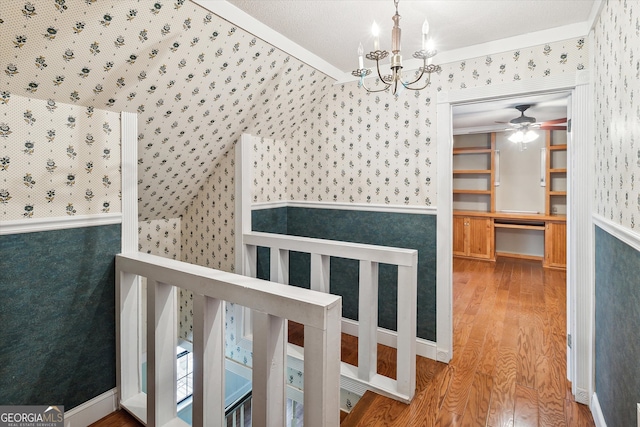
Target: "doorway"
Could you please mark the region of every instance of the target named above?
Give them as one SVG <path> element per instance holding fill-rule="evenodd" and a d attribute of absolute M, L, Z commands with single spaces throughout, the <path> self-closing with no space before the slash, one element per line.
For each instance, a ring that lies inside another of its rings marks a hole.
<path fill-rule="evenodd" d="M 452 176 L 453 106 L 510 98 L 562 92 L 572 94 L 568 108 L 573 120 L 569 124 L 571 135 L 567 184 L 571 195 L 567 202 L 568 209 L 567 216 L 570 226 L 567 232 L 567 303 L 569 308 L 567 315 L 568 333 L 574 344 L 568 348 L 568 376 L 572 383 L 572 390 L 578 402 L 589 404 L 589 398 L 593 393 L 593 364 L 592 341 L 593 322 L 592 279 L 593 231 L 589 221 L 591 212 L 589 170 L 591 151 L 591 120 L 589 80 L 578 71 L 573 77 L 569 75 L 553 80 L 542 79 L 538 81 L 518 82 L 497 86 L 438 94 L 438 183 L 437 214 L 438 232 L 437 239 L 438 253 L 452 254 L 452 231 L 453 197 Z M 438 257 L 437 298 L 438 313 L 437 336 L 437 360 L 448 362 L 453 355 L 452 268 L 452 256 Z M 581 236 L 580 245 L 577 244 L 577 236 Z M 570 351 L 577 347 L 585 351 Z M 580 283 L 580 289 L 576 289 L 576 283 Z"/>

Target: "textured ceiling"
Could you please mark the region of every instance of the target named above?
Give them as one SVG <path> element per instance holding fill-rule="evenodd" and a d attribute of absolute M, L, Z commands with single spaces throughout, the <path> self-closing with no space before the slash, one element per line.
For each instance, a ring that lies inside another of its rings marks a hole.
<path fill-rule="evenodd" d="M 588 19 L 595 0 L 448 0 L 410 1 L 400 0 L 399 7 L 401 22 L 404 59 L 410 58 L 410 53 L 420 49 L 420 38 L 422 23 L 426 17 L 430 24 L 430 32 L 440 52 L 448 51 L 520 35 L 584 22 Z M 357 46 L 362 41 L 366 52 L 374 49 L 370 29 L 374 20 L 381 28 L 381 49 L 390 49 L 391 18 L 395 11 L 392 0 L 345 1 L 341 0 L 302 0 L 296 1 L 274 0 L 229 0 L 229 2 L 268 26 L 347 73 L 357 67 Z"/>
<path fill-rule="evenodd" d="M 332 80 L 324 75 L 191 2 L 182 0 L 134 1 L 106 0 L 52 0 L 4 1 L 0 10 L 0 92 L 114 111 L 138 112 L 139 168 L 139 211 L 141 219 L 171 218 L 179 216 L 212 171 L 217 159 L 228 150 L 243 130 L 250 129 L 253 134 L 275 138 L 283 138 L 295 132 L 312 102 Z"/>

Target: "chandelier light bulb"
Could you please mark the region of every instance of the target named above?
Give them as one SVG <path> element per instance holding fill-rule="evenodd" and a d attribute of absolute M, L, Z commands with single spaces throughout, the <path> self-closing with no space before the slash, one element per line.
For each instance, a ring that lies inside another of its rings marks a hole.
<path fill-rule="evenodd" d="M 429 30 L 429 24 L 427 20 L 428 19 L 425 19 L 422 28 L 422 50 L 427 50 L 428 40 L 427 38 Z"/>
<path fill-rule="evenodd" d="M 375 21 L 374 21 L 371 28 L 372 34 L 374 37 L 374 50 L 378 50 L 380 49 L 379 42 L 379 37 L 380 31 L 379 27 Z"/>

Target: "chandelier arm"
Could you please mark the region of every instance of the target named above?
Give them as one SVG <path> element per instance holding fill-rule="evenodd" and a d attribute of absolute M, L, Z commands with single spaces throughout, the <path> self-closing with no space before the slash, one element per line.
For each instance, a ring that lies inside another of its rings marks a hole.
<path fill-rule="evenodd" d="M 407 85 L 405 85 L 405 88 L 411 90 L 422 90 L 426 88 L 430 83 L 431 77 L 430 73 L 429 76 L 426 80 L 425 84 L 421 87 L 410 87 Z M 416 82 L 414 81 L 414 82 L 408 84 L 412 84 Z"/>
<path fill-rule="evenodd" d="M 381 89 L 369 89 L 365 84 L 363 79 L 361 83 L 361 85 L 367 92 L 371 93 L 382 92 L 387 90 L 390 86 L 391 85 L 384 82 L 383 82 L 385 85 L 385 87 Z"/>
<path fill-rule="evenodd" d="M 408 85 L 411 85 L 418 82 L 424 75 L 425 73 L 426 64 L 426 60 L 424 60 L 423 63 L 423 67 L 420 68 L 421 73 L 420 74 L 416 79 L 410 82 L 406 83 L 402 81 L 402 84 L 406 87 L 404 88 L 408 88 Z M 430 79 L 431 78 L 427 79 L 430 80 Z"/>
<path fill-rule="evenodd" d="M 390 84 L 386 83 L 381 73 L 379 66 L 379 61 L 380 60 L 376 59 L 376 67 L 378 75 L 382 83 L 384 83 L 386 86 L 385 90 L 390 86 L 391 86 Z"/>

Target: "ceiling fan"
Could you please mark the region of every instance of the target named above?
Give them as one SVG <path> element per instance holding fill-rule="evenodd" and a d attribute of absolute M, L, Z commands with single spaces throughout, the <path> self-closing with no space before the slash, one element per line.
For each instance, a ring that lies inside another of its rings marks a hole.
<path fill-rule="evenodd" d="M 524 112 L 532 106 L 531 104 L 521 104 L 514 107 L 520 112 L 520 116 L 509 121 L 511 128 L 506 130 L 513 132 L 508 139 L 512 142 L 520 144 L 521 151 L 526 149 L 526 144 L 533 141 L 539 137 L 538 133 L 534 132 L 533 129 L 550 130 L 566 130 L 566 125 L 560 127 L 560 124 L 568 122 L 566 118 L 561 118 L 540 123 L 538 123 L 534 117 L 526 116 Z"/>
<path fill-rule="evenodd" d="M 527 130 L 534 128 L 544 130 L 566 130 L 567 118 L 560 118 L 543 122 L 536 122 L 536 118 L 525 115 L 525 111 L 532 107 L 532 104 L 515 105 L 515 109 L 520 112 L 520 116 L 513 119 L 508 122 L 513 128 L 506 130 Z M 505 122 L 495 122 L 498 123 L 507 123 Z"/>

